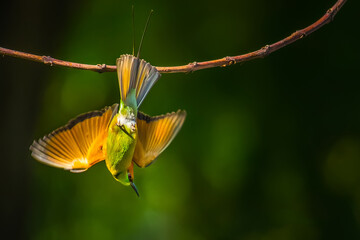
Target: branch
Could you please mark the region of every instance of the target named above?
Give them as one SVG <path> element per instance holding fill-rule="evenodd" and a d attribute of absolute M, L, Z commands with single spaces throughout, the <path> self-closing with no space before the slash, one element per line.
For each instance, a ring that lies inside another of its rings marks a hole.
<path fill-rule="evenodd" d="M 272 53 L 290 44 L 311 34 L 333 20 L 334 17 L 345 3 L 347 0 L 338 0 L 325 14 L 325 15 L 309 26 L 295 32 L 289 36 L 273 44 L 264 46 L 264 47 L 256 51 L 236 56 L 230 56 L 219 59 L 209 61 L 188 63 L 190 64 L 181 66 L 163 67 L 157 67 L 158 71 L 164 73 L 190 72 L 210 68 L 222 66 L 227 66 L 259 58 L 263 58 Z M 100 73 L 105 72 L 112 72 L 116 71 L 116 66 L 112 65 L 101 64 L 93 65 L 70 62 L 57 59 L 47 56 L 42 56 L 21 52 L 0 47 L 0 54 L 3 55 L 15 57 L 37 62 L 41 62 L 45 64 L 53 66 L 54 65 L 78 69 L 95 71 Z"/>

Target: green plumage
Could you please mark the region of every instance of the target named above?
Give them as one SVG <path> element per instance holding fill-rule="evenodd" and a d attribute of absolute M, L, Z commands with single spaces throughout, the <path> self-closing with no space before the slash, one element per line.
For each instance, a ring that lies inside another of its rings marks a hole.
<path fill-rule="evenodd" d="M 135 98 L 135 94 L 129 94 L 128 99 L 129 97 L 130 101 L 135 103 L 135 108 L 128 106 L 121 100 L 119 111 L 114 117 L 109 125 L 108 136 L 106 143 L 106 164 L 109 171 L 111 172 L 115 179 L 125 185 L 131 185 L 128 176 L 128 170 L 131 164 L 137 140 L 137 132 L 135 116 L 136 116 L 136 101 L 130 99 Z M 134 124 L 134 128 L 132 128 L 132 124 Z"/>

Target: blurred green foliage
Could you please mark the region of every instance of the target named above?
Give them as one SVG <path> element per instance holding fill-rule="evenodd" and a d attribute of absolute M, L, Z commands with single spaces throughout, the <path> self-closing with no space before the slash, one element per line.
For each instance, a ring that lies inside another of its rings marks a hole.
<path fill-rule="evenodd" d="M 154 116 L 184 108 L 188 114 L 183 128 L 173 142 L 151 167 L 144 169 L 135 168 L 135 181 L 142 197 L 137 197 L 131 188 L 126 188 L 113 179 L 102 162 L 83 173 L 75 174 L 48 167 L 31 159 L 28 147 L 32 141 L 63 125 L 70 119 L 81 113 L 102 108 L 120 101 L 116 73 L 97 74 L 92 72 L 48 66 L 10 58 L 0 59 L 1 79 L 6 115 L 2 138 L 5 149 L 2 185 L 5 190 L 2 197 L 3 215 L 13 236 L 25 239 L 260 239 L 358 239 L 360 222 L 360 100 L 358 74 L 358 33 L 350 28 L 357 16 L 358 2 L 349 1 L 331 23 L 307 38 L 282 49 L 266 58 L 225 68 L 215 68 L 187 74 L 164 74 L 144 101 L 140 110 Z M 225 1 L 117 1 L 113 0 L 48 3 L 39 0 L 31 4 L 9 3 L 9 9 L 27 8 L 37 14 L 31 14 L 29 22 L 17 22 L 16 18 L 27 19 L 27 10 L 8 17 L 7 36 L 0 39 L 3 46 L 77 62 L 114 64 L 118 55 L 132 52 L 131 5 L 135 4 L 135 31 L 138 44 L 150 8 L 156 10 L 145 38 L 141 57 L 156 66 L 171 66 L 241 54 L 274 42 L 311 23 L 321 16 L 335 1 L 285 0 Z"/>

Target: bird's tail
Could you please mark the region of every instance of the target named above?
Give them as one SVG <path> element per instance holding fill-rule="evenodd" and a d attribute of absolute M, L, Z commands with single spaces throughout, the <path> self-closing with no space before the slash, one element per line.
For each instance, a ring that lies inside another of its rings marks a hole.
<path fill-rule="evenodd" d="M 125 54 L 127 55 L 121 55 L 117 60 L 117 69 L 119 84 L 121 98 L 126 104 L 127 98 L 131 90 L 134 89 L 136 98 L 137 107 L 139 107 L 151 88 L 155 83 L 160 76 L 160 74 L 155 67 L 151 65 L 144 60 L 131 55 Z"/>

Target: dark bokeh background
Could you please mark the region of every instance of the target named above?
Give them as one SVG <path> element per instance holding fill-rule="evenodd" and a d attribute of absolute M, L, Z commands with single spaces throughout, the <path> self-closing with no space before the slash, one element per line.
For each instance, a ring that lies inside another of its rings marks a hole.
<path fill-rule="evenodd" d="M 142 111 L 154 115 L 186 108 L 188 115 L 184 127 L 170 146 L 150 168 L 134 170 L 141 198 L 137 198 L 133 191 L 114 181 L 102 162 L 83 174 L 74 174 L 40 164 L 31 158 L 28 148 L 34 139 L 41 137 L 81 113 L 101 108 L 119 101 L 116 73 L 99 73 L 50 66 L 8 57 L 0 57 L 1 107 L 1 235 L 16 239 L 267 239 L 360 239 L 360 121 L 359 36 L 356 21 L 360 5 L 358 1 L 349 1 L 331 23 L 308 37 L 263 59 L 224 68 L 215 68 L 187 74 L 164 74 L 142 105 Z M 156 66 L 170 66 L 246 53 L 278 40 L 318 19 L 335 1 L 318 0 L 272 1 L 267 0 L 186 1 L 135 1 L 136 36 L 138 43 L 149 9 L 155 9 L 143 46 L 142 57 Z M 120 54 L 132 52 L 131 13 L 131 1 L 104 0 L 100 1 L 56 1 L 35 0 L 2 2 L 0 20 L 0 46 L 77 62 L 113 64 Z"/>

